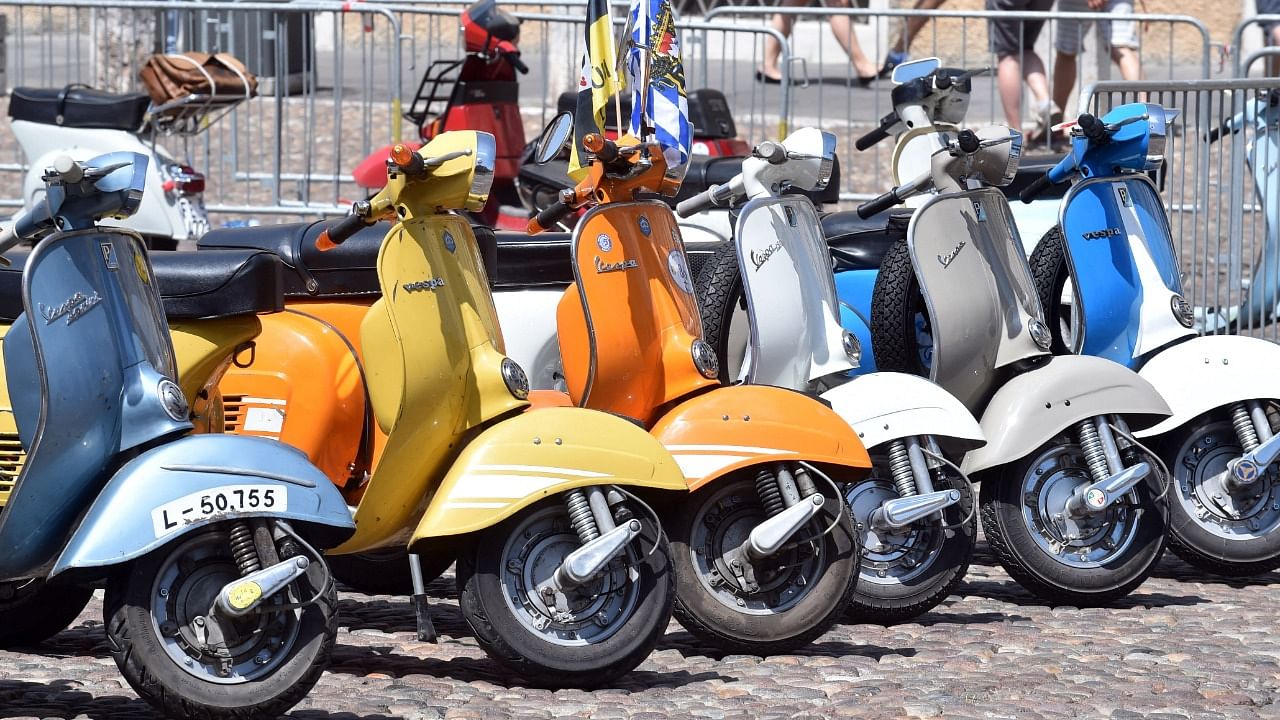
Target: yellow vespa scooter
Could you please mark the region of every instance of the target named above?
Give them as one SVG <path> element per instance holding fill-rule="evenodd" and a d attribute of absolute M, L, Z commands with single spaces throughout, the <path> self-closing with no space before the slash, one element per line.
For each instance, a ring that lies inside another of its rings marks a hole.
<path fill-rule="evenodd" d="M 384 218 L 396 221 L 382 242 L 377 263 L 381 294 L 361 323 L 361 347 L 374 418 L 387 437 L 379 462 L 367 482 L 346 491 L 356 507 L 357 534 L 331 553 L 338 555 L 406 545 L 417 556 L 456 551 L 461 611 L 484 651 L 532 682 L 556 686 L 594 686 L 631 670 L 646 657 L 669 622 L 673 599 L 669 549 L 647 498 L 659 491 L 686 492 L 683 476 L 667 451 L 644 430 L 612 414 L 576 408 L 528 409 L 528 382 L 522 369 L 506 355 L 479 249 L 467 219 L 454 210 L 478 210 L 485 202 L 493 172 L 495 141 L 488 133 L 464 131 L 441 134 L 415 152 L 404 146 L 394 147 L 385 188 L 316 240 L 317 248 L 333 247 L 365 226 Z"/>

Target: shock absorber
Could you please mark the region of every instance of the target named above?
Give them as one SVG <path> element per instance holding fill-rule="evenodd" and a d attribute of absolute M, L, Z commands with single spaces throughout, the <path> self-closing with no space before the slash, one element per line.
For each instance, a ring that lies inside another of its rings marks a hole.
<path fill-rule="evenodd" d="M 905 497 L 917 495 L 916 483 L 909 455 L 904 441 L 897 440 L 890 443 L 889 448 L 889 470 L 899 497 Z"/>
<path fill-rule="evenodd" d="M 1097 429 L 1092 419 L 1084 419 L 1076 425 L 1086 464 L 1094 481 L 1099 482 L 1108 478 L 1110 474 L 1103 445 Z"/>
<path fill-rule="evenodd" d="M 786 506 L 776 478 L 770 470 L 762 467 L 757 472 L 755 483 L 756 489 L 765 511 L 767 517 L 772 517 L 783 511 Z"/>
<path fill-rule="evenodd" d="M 1251 452 L 1259 446 L 1260 441 L 1250 413 L 1248 409 L 1243 402 L 1236 402 L 1231 407 L 1231 421 L 1238 439 L 1245 453 Z"/>
<path fill-rule="evenodd" d="M 239 521 L 232 523 L 229 533 L 230 547 L 233 558 L 242 576 L 261 570 L 261 565 L 255 545 L 252 531 L 247 522 Z"/>
<path fill-rule="evenodd" d="M 573 490 L 566 493 L 564 500 L 569 517 L 570 525 L 579 537 L 581 542 L 585 544 L 599 537 L 600 533 L 596 522 L 591 510 L 589 502 L 582 490 Z"/>

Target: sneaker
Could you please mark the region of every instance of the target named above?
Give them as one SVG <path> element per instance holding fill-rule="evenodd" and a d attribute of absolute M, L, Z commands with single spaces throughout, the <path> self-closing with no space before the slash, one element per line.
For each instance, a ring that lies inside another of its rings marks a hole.
<path fill-rule="evenodd" d="M 1060 144 L 1065 142 L 1066 136 L 1062 131 L 1053 131 L 1054 127 L 1062 123 L 1064 115 L 1061 109 L 1056 106 L 1052 101 L 1047 101 L 1036 108 L 1036 128 L 1027 138 L 1029 144 Z"/>
<path fill-rule="evenodd" d="M 907 61 L 909 57 L 906 52 L 889 51 L 887 54 L 878 75 L 879 78 L 884 79 L 891 77 L 893 70 L 899 65 Z"/>

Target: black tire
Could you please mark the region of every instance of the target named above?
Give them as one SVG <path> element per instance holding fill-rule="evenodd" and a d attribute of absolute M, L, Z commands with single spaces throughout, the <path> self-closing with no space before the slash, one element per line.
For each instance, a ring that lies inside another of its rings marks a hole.
<path fill-rule="evenodd" d="M 534 685 L 556 688 L 591 688 L 606 684 L 629 672 L 646 659 L 666 629 L 670 619 L 674 597 L 669 548 L 651 519 L 640 518 L 643 526 L 640 536 L 624 551 L 628 557 L 625 564 L 615 559 L 616 568 L 632 568 L 638 577 L 632 589 L 636 598 L 625 621 L 600 641 L 577 645 L 558 645 L 538 636 L 517 617 L 509 602 L 511 596 L 504 583 L 507 561 L 507 547 L 526 522 L 545 513 L 561 519 L 559 534 L 572 534 L 561 499 L 552 498 L 533 506 L 495 526 L 480 532 L 473 545 L 459 552 L 456 573 L 460 608 L 480 647 L 493 658 Z"/>
<path fill-rule="evenodd" d="M 1071 354 L 1068 339 L 1072 320 L 1069 309 L 1061 301 L 1067 281 L 1070 277 L 1070 270 L 1066 255 L 1065 239 L 1060 227 L 1055 225 L 1047 231 L 1034 248 L 1029 260 L 1035 286 L 1051 336 L 1050 353 L 1057 355 Z"/>
<path fill-rule="evenodd" d="M 1165 459 L 1173 475 L 1168 492 L 1170 549 L 1189 564 L 1212 573 L 1228 577 L 1248 577 L 1280 568 L 1280 530 L 1274 529 L 1246 540 L 1229 539 L 1208 529 L 1189 509 L 1197 505 L 1223 526 L 1242 525 L 1247 528 L 1250 521 L 1258 522 L 1258 515 L 1263 515 L 1262 527 L 1275 525 L 1275 511 L 1270 509 L 1280 500 L 1280 491 L 1273 471 L 1265 474 L 1256 482 L 1259 497 L 1241 498 L 1247 505 L 1238 520 L 1218 510 L 1205 494 L 1221 493 L 1223 488 L 1204 487 L 1205 482 L 1214 482 L 1214 475 L 1225 470 L 1225 461 L 1242 456 L 1243 451 L 1227 413 L 1222 409 L 1198 417 L 1163 438 L 1158 452 Z"/>
<path fill-rule="evenodd" d="M 952 472 L 941 481 L 934 479 L 935 490 L 957 489 L 961 494 L 960 501 L 943 511 L 943 522 L 913 528 L 915 532 L 908 540 L 933 548 L 927 561 L 919 561 L 902 547 L 892 549 L 883 555 L 871 553 L 864 539 L 860 575 L 845 618 L 851 622 L 891 625 L 911 620 L 931 610 L 949 596 L 965 576 L 976 545 L 977 527 L 976 499 L 969 484 Z M 891 479 L 868 478 L 861 483 L 878 483 L 887 487 L 886 497 L 897 497 Z M 899 554 L 915 563 L 905 571 L 901 570 L 902 560 L 896 558 Z M 860 529 L 867 527 L 867 519 L 855 513 Z M 847 498 L 857 492 L 860 483 L 848 487 Z M 890 571 L 902 578 L 894 582 Z"/>
<path fill-rule="evenodd" d="M 327 562 L 334 577 L 343 584 L 358 592 L 373 595 L 412 595 L 412 580 L 409 565 L 407 548 L 391 548 L 363 553 L 326 557 Z M 433 553 L 421 557 L 421 561 L 424 583 L 430 583 L 440 577 L 455 561 L 451 554 Z"/>
<path fill-rule="evenodd" d="M 215 683 L 184 670 L 166 648 L 166 640 L 157 628 L 152 599 L 161 597 L 154 589 L 171 556 L 191 546 L 190 541 L 219 542 L 228 550 L 223 560 L 202 562 L 201 569 L 229 565 L 236 577 L 225 533 L 216 530 L 202 534 L 213 538 L 186 536 L 141 558 L 109 579 L 104 606 L 104 620 L 111 654 L 131 688 L 166 717 L 205 720 L 243 720 L 277 718 L 306 696 L 327 667 L 337 632 L 337 592 L 324 564 L 314 560 L 309 571 L 294 584 L 293 603 L 316 596 L 316 600 L 302 609 L 294 625 L 298 629 L 283 658 L 264 676 L 234 684 Z M 182 589 L 168 594 L 168 598 L 181 595 Z"/>
<path fill-rule="evenodd" d="M 1008 574 L 1027 590 L 1053 604 L 1086 607 L 1102 606 L 1133 591 L 1148 577 L 1159 560 L 1164 548 L 1167 520 L 1165 504 L 1160 497 L 1163 479 L 1158 468 L 1132 490 L 1136 503 L 1122 501 L 1111 507 L 1118 513 L 1123 504 L 1125 513 L 1132 513 L 1132 533 L 1118 553 L 1091 567 L 1077 567 L 1060 561 L 1038 545 L 1023 517 L 1023 480 L 1032 474 L 1047 481 L 1056 476 L 1051 473 L 1034 473 L 1043 458 L 1052 453 L 1063 453 L 1067 459 L 1065 475 L 1069 481 L 1082 482 L 1089 476 L 1079 446 L 1071 439 L 1060 435 L 1029 455 L 986 475 L 981 482 L 980 499 L 981 524 L 989 545 Z"/>
<path fill-rule="evenodd" d="M 91 588 L 56 584 L 51 586 L 41 579 L 20 580 L 0 582 L 0 648 L 36 645 L 64 630 L 72 624 L 91 600 L 93 592 Z"/>
<path fill-rule="evenodd" d="M 925 332 L 929 331 L 928 312 L 910 256 L 906 240 L 899 240 L 894 242 L 884 257 L 874 285 L 871 313 L 872 348 L 878 371 L 901 372 L 922 377 L 930 377 L 929 369 L 921 358 L 922 352 L 917 329 L 917 319 L 923 318 Z"/>
<path fill-rule="evenodd" d="M 735 242 L 726 242 L 714 251 L 698 273 L 695 286 L 703 329 L 703 339 L 711 346 L 719 362 L 719 379 L 723 382 L 731 382 L 737 378 L 740 367 L 731 367 L 731 356 L 740 357 L 741 348 L 738 353 L 732 353 L 729 345 L 734 317 L 741 310 L 745 310 L 745 300 Z"/>
<path fill-rule="evenodd" d="M 755 524 L 766 517 L 749 470 L 711 483 L 675 505 L 667 525 L 671 540 L 676 588 L 675 618 L 691 633 L 710 644 L 730 652 L 755 655 L 786 653 L 803 647 L 830 629 L 843 615 L 857 585 L 861 545 L 843 498 L 828 498 L 826 505 L 806 529 L 815 536 L 830 526 L 837 513 L 841 519 L 825 536 L 796 548 L 783 551 L 771 558 L 781 565 L 797 565 L 805 557 L 823 557 L 814 580 L 810 579 L 800 600 L 782 611 L 753 614 L 741 611 L 714 595 L 694 561 L 694 532 L 705 510 L 720 499 L 735 511 L 749 514 L 742 521 Z M 752 597 L 744 591 L 738 591 L 739 596 Z"/>

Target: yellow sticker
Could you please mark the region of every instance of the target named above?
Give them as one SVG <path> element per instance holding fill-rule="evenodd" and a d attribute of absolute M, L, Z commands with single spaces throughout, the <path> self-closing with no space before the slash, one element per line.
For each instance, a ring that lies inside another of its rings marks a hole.
<path fill-rule="evenodd" d="M 256 582 L 250 581 L 246 581 L 233 586 L 228 593 L 228 601 L 231 607 L 236 610 L 244 610 L 250 607 L 258 600 L 262 597 L 262 589 Z"/>

